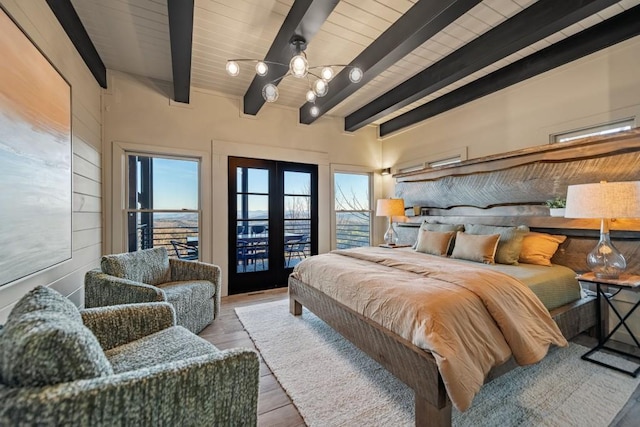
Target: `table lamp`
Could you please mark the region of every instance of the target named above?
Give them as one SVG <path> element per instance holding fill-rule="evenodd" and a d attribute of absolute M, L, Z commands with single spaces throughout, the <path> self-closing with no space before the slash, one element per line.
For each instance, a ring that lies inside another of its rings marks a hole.
<path fill-rule="evenodd" d="M 376 216 L 387 216 L 389 219 L 389 226 L 384 236 L 385 243 L 389 245 L 395 245 L 398 240 L 397 234 L 393 227 L 393 216 L 405 216 L 404 199 L 377 199 Z"/>
<path fill-rule="evenodd" d="M 611 218 L 640 218 L 640 181 L 626 182 L 610 182 L 602 181 L 598 183 L 594 183 L 568 186 L 565 217 L 570 218 L 601 218 L 600 238 L 598 244 L 587 256 L 587 265 L 597 278 L 606 279 L 616 279 L 626 270 L 626 262 L 624 257 L 610 241 L 609 223 Z"/>

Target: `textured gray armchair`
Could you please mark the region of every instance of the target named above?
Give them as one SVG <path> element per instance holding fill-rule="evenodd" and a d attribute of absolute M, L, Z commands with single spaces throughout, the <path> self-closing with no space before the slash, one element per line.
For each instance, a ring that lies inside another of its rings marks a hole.
<path fill-rule="evenodd" d="M 218 266 L 206 263 L 169 258 L 167 250 L 163 247 L 134 252 L 103 256 L 101 262 L 101 268 L 87 272 L 85 278 L 85 306 L 89 308 L 130 303 L 155 302 L 166 301 L 172 304 L 176 312 L 177 324 L 186 328 L 195 333 L 199 332 L 216 318 L 219 312 L 221 285 L 221 272 Z"/>
<path fill-rule="evenodd" d="M 14 307 L 4 328 L 0 330 L 0 426 L 239 426 L 256 425 L 259 371 L 258 357 L 254 351 L 242 349 L 221 350 L 182 327 L 175 325 L 174 309 L 167 303 L 132 304 L 97 308 L 78 311 L 72 303 L 53 290 L 39 287 L 29 293 Z"/>

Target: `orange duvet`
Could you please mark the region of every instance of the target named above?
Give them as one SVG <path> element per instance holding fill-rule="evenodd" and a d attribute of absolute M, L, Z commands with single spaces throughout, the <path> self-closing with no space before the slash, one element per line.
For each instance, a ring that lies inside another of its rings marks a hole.
<path fill-rule="evenodd" d="M 491 368 L 506 362 L 512 354 L 519 365 L 535 364 L 545 356 L 550 345 L 566 346 L 567 342 L 544 306 L 528 287 L 516 279 L 503 273 L 482 269 L 468 263 L 409 251 L 380 248 L 360 248 L 336 251 L 308 258 L 296 266 L 293 276 L 433 354 L 451 401 L 461 412 L 468 408 Z"/>

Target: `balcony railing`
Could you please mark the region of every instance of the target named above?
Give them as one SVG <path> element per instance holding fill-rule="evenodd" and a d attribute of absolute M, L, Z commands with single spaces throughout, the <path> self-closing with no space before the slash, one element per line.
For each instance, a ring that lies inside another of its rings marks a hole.
<path fill-rule="evenodd" d="M 154 247 L 166 247 L 170 257 L 185 257 L 189 255 L 187 249 L 179 248 L 177 253 L 171 242 L 173 240 L 185 244 L 191 243 L 197 250 L 198 226 L 187 226 L 155 227 L 151 228 L 141 225 L 138 229 L 138 249 L 146 249 Z"/>
<path fill-rule="evenodd" d="M 339 249 L 345 249 L 370 245 L 370 226 L 367 224 L 336 224 L 336 247 Z"/>
<path fill-rule="evenodd" d="M 172 240 L 185 243 L 196 241 L 194 245 L 197 249 L 198 226 L 189 226 L 155 227 L 151 228 L 143 226 L 137 228 L 138 244 L 138 249 L 145 249 L 155 247 L 166 247 L 171 257 L 179 257 L 175 249 L 171 243 Z M 337 224 L 336 229 L 336 247 L 339 249 L 345 249 L 370 245 L 370 228 L 368 224 Z M 295 227 L 285 227 L 285 233 L 304 235 L 310 236 L 310 227 L 295 223 Z M 310 256 L 310 243 L 308 243 L 304 249 L 305 256 Z M 179 249 L 180 256 L 187 256 L 187 249 Z M 268 235 L 268 228 L 263 234 Z"/>

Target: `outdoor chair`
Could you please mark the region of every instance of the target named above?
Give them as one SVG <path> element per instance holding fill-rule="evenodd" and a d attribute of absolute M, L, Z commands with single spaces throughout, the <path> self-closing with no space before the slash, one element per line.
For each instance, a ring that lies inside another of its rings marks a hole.
<path fill-rule="evenodd" d="M 296 254 L 296 258 L 306 258 L 306 252 L 305 252 L 307 245 L 309 237 L 308 235 L 303 235 L 300 239 L 289 242 L 285 247 L 285 252 L 287 255 L 287 266 L 291 267 L 290 266 L 291 259 L 293 254 Z"/>
<path fill-rule="evenodd" d="M 166 301 L 173 305 L 176 311 L 177 323 L 195 333 L 199 332 L 216 318 L 219 311 L 221 287 L 221 272 L 218 266 L 201 262 L 169 258 L 166 248 L 160 247 L 135 252 L 103 256 L 101 262 L 101 268 L 88 271 L 85 276 L 85 304 L 86 308 L 134 303 Z"/>
<path fill-rule="evenodd" d="M 261 244 L 249 243 L 243 240 L 239 240 L 236 247 L 237 253 L 237 261 L 242 264 L 242 272 L 247 272 L 247 266 L 252 262 L 254 266 L 254 270 L 257 269 L 257 260 L 261 262 L 262 270 L 265 266 L 265 260 L 268 260 L 268 247 L 265 243 Z"/>
<path fill-rule="evenodd" d="M 198 254 L 198 246 L 191 245 L 174 240 L 169 241 L 172 245 L 176 254 L 179 259 L 192 260 L 198 260 L 199 255 Z"/>
<path fill-rule="evenodd" d="M 266 226 L 262 225 L 255 225 L 251 226 L 251 233 L 255 235 L 256 234 L 261 234 L 265 232 L 266 230 Z"/>

